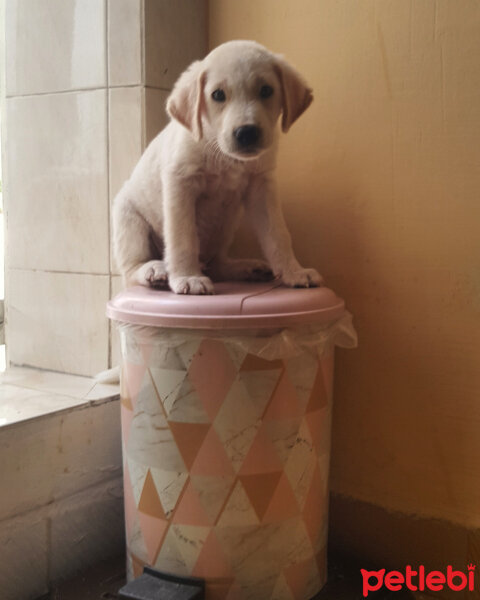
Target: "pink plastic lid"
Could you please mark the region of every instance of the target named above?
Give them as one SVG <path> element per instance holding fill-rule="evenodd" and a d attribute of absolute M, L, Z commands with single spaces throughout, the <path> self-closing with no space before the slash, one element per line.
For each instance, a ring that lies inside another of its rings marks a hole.
<path fill-rule="evenodd" d="M 326 324 L 342 316 L 345 307 L 344 302 L 329 288 L 290 289 L 277 282 L 263 283 L 226 282 L 215 284 L 215 296 L 178 295 L 168 291 L 160 291 L 141 286 L 132 287 L 123 291 L 107 303 L 106 313 L 109 318 L 126 323 L 158 327 L 208 328 L 264 328 L 294 326 L 308 324 Z"/>

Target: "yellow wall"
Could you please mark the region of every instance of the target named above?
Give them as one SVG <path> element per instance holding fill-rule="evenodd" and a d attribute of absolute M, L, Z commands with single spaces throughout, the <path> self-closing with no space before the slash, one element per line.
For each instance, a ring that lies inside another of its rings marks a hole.
<path fill-rule="evenodd" d="M 278 176 L 280 192 L 299 259 L 307 266 L 316 266 L 353 312 L 360 339 L 359 350 L 339 351 L 337 365 L 332 474 L 332 490 L 403 512 L 445 518 L 467 526 L 480 526 L 480 3 L 474 0 L 210 0 L 210 47 L 233 38 L 254 39 L 283 54 L 303 73 L 315 91 L 315 102 L 282 141 Z"/>

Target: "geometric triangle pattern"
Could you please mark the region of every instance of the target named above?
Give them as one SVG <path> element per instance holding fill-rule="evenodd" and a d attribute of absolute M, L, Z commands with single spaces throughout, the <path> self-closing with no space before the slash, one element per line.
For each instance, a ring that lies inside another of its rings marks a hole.
<path fill-rule="evenodd" d="M 174 574 L 206 578 L 207 600 L 308 600 L 320 590 L 326 579 L 326 544 L 333 363 L 333 352 L 318 359 L 310 353 L 282 360 L 268 360 L 247 352 L 243 344 L 235 344 L 235 337 L 224 340 L 197 337 L 176 346 L 135 338 L 137 332 L 122 329 L 121 407 L 128 569 L 129 577 L 140 576 L 143 564 Z"/>
<path fill-rule="evenodd" d="M 263 474 L 281 471 L 283 466 L 274 446 L 271 441 L 262 423 L 253 440 L 248 452 L 245 457 L 242 465 L 239 471 L 239 475 L 256 474 Z"/>
<path fill-rule="evenodd" d="M 210 424 L 200 423 L 186 423 L 169 421 L 169 426 L 180 452 L 187 467 L 190 470 L 194 462 L 210 428 Z"/>
<path fill-rule="evenodd" d="M 225 397 L 233 382 L 236 376 L 236 369 L 225 346 L 222 342 L 208 339 L 204 339 L 201 343 L 196 354 L 193 358 L 188 370 L 188 377 L 196 391 L 211 421 L 213 421 L 221 406 Z"/>
<path fill-rule="evenodd" d="M 237 481 L 228 499 L 223 508 L 222 513 L 216 524 L 219 527 L 238 527 L 252 525 L 260 525 L 260 520 L 258 514 L 248 496 L 241 479 Z"/>
<path fill-rule="evenodd" d="M 290 456 L 292 448 L 296 442 L 302 417 L 301 416 L 291 419 L 282 419 L 263 423 L 263 426 L 271 442 L 274 446 L 282 465 L 285 465 Z"/>
<path fill-rule="evenodd" d="M 231 493 L 234 486 L 235 479 L 234 475 L 222 477 L 199 475 L 190 475 L 190 482 L 196 490 L 198 494 L 201 503 L 210 520 L 210 523 L 216 523 L 220 515 L 220 512 L 224 510 L 227 498 Z"/>
<path fill-rule="evenodd" d="M 264 418 L 269 421 L 296 417 L 303 414 L 305 410 L 298 397 L 294 386 L 286 370 L 282 374 L 274 391 L 266 412 Z"/>
<path fill-rule="evenodd" d="M 225 398 L 223 403 L 215 418 L 213 425 L 235 472 L 241 467 L 261 422 L 261 418 L 242 380 L 238 377 L 233 383 Z"/>
<path fill-rule="evenodd" d="M 173 471 L 169 471 L 152 467 L 150 470 L 151 475 L 154 481 L 155 487 L 163 509 L 166 519 L 168 519 L 171 515 L 177 504 L 179 497 L 185 486 L 188 477 L 188 473 L 181 473 Z"/>
<path fill-rule="evenodd" d="M 319 582 L 319 573 L 315 558 L 311 557 L 308 559 L 294 563 L 284 569 L 283 572 L 285 579 L 294 599 L 301 600 L 304 598 L 312 598 L 318 589 Z"/>
<path fill-rule="evenodd" d="M 150 372 L 158 394 L 169 418 L 174 410 L 177 398 L 181 390 L 181 386 L 185 379 L 185 371 L 182 369 L 162 369 L 152 366 L 150 368 Z"/>
<path fill-rule="evenodd" d="M 186 576 L 191 575 L 191 571 L 187 565 L 187 560 L 184 558 L 181 547 L 178 542 L 178 537 L 175 531 L 175 525 L 169 524 L 156 557 L 152 562 L 145 562 L 163 572 Z M 127 551 L 128 549 L 128 539 L 127 541 Z"/>
<path fill-rule="evenodd" d="M 294 600 L 293 594 L 286 580 L 283 570 L 278 577 L 276 581 L 275 586 L 273 592 L 272 598 L 282 598 L 282 600 Z"/>
<path fill-rule="evenodd" d="M 148 469 L 138 506 L 139 512 L 146 514 L 158 519 L 165 519 L 165 516 L 151 472 Z"/>
<path fill-rule="evenodd" d="M 172 518 L 172 522 L 176 524 L 180 524 L 198 526 L 211 526 L 211 523 L 207 513 L 203 507 L 196 490 L 189 480 L 186 486 L 183 493 L 180 498 Z"/>
<path fill-rule="evenodd" d="M 264 523 L 276 522 L 294 517 L 299 514 L 299 507 L 296 499 L 286 475 L 282 472 L 280 476 L 278 484 L 271 498 L 264 516 Z"/>
<path fill-rule="evenodd" d="M 270 403 L 272 395 L 279 382 L 282 372 L 280 368 L 275 369 L 254 371 L 253 370 L 243 371 L 239 372 L 239 381 L 241 381 L 250 401 L 256 412 L 257 418 L 263 418 L 265 407 Z"/>
<path fill-rule="evenodd" d="M 239 476 L 251 505 L 257 514 L 260 521 L 263 521 L 266 512 L 274 497 L 277 486 L 282 475 L 281 471 Z"/>
<path fill-rule="evenodd" d="M 167 522 L 165 521 L 140 512 L 138 513 L 140 527 L 144 540 L 149 562 L 153 562 L 158 554 L 158 550 L 163 540 L 163 537 L 167 527 Z"/>
<path fill-rule="evenodd" d="M 219 477 L 230 476 L 233 472 L 233 468 L 220 439 L 214 427 L 210 427 L 205 437 L 203 442 L 198 451 L 190 470 L 190 475 L 216 476 Z"/>
<path fill-rule="evenodd" d="M 218 540 L 215 530 L 212 528 L 203 546 L 193 569 L 192 575 L 212 580 L 217 579 L 233 579 L 234 575 L 232 571 L 231 563 L 220 543 Z"/>
<path fill-rule="evenodd" d="M 124 463 L 123 474 L 124 500 L 125 524 L 126 536 L 129 540 L 131 533 L 134 519 L 136 515 L 136 505 L 129 471 L 127 463 Z"/>
<path fill-rule="evenodd" d="M 174 523 L 169 530 L 174 533 L 176 540 L 176 546 L 181 555 L 187 569 L 189 573 L 193 572 L 201 551 L 211 531 L 211 526 L 178 525 Z"/>
<path fill-rule="evenodd" d="M 307 413 L 321 409 L 328 404 L 328 398 L 327 391 L 324 380 L 323 371 L 319 365 L 314 383 L 310 393 L 308 402 L 306 410 Z"/>

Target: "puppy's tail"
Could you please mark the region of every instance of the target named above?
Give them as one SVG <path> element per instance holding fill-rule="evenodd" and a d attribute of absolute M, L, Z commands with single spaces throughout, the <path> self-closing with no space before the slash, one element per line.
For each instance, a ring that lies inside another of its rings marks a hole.
<path fill-rule="evenodd" d="M 101 372 L 95 375 L 94 379 L 99 383 L 110 384 L 118 384 L 120 381 L 120 366 L 116 366 L 112 368 Z"/>

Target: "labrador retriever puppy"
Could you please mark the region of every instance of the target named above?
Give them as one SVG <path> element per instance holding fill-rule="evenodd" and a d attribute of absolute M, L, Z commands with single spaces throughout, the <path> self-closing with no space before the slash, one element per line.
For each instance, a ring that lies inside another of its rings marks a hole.
<path fill-rule="evenodd" d="M 312 102 L 312 93 L 298 72 L 281 57 L 252 41 L 230 41 L 216 48 L 201 61 L 194 62 L 180 77 L 167 101 L 167 112 L 172 119 L 165 129 L 150 143 L 130 177 L 115 198 L 113 210 L 114 253 L 125 284 L 167 287 L 179 294 L 213 294 L 212 280 L 257 280 L 276 276 L 289 287 L 321 286 L 322 279 L 316 270 L 301 268 L 293 252 L 290 237 L 275 192 L 274 174 L 278 136 L 277 123 L 281 114 L 281 128 L 285 133 Z M 234 259 L 227 255 L 238 222 L 245 211 L 256 234 L 267 261 Z"/>

